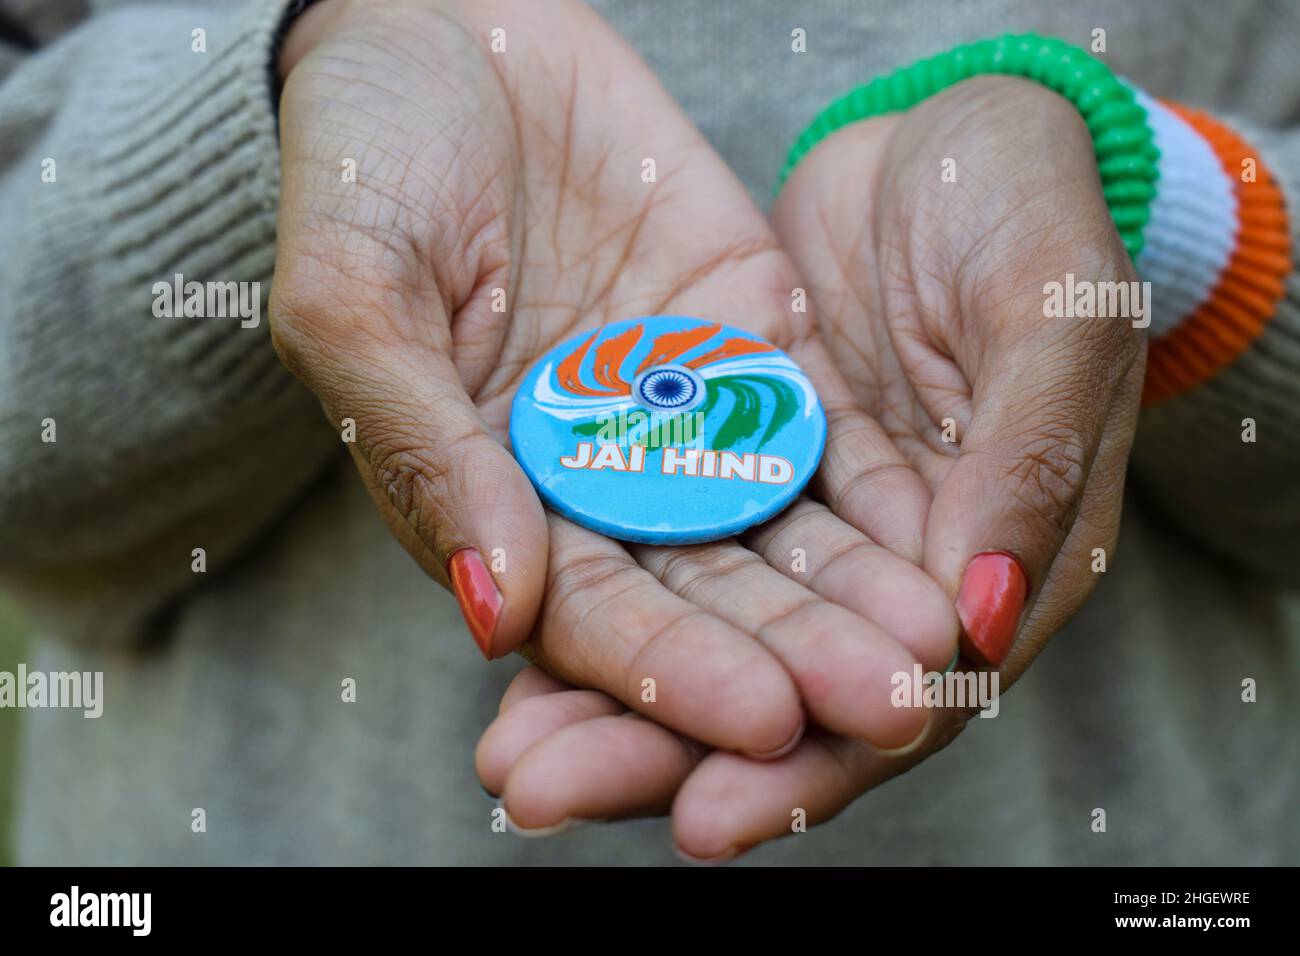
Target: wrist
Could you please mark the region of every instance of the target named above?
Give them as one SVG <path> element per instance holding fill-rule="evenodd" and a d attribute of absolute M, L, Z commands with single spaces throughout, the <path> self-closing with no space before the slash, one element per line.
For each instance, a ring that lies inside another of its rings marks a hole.
<path fill-rule="evenodd" d="M 1071 102 L 1083 118 L 1092 137 L 1097 167 L 1113 220 L 1130 255 L 1136 257 L 1142 248 L 1142 229 L 1146 221 L 1157 175 L 1153 134 L 1131 88 L 1112 73 L 1106 65 L 1079 48 L 1058 40 L 1025 33 L 965 44 L 877 78 L 839 98 L 819 114 L 795 143 L 780 177 L 781 182 L 808 151 L 829 134 L 850 123 L 888 113 L 906 111 L 939 92 L 973 77 L 997 75 L 1022 77 L 1049 88 Z"/>
<path fill-rule="evenodd" d="M 1031 35 L 1001 37 L 960 46 L 867 83 L 830 104 L 798 139 L 781 174 L 781 181 L 819 141 L 846 125 L 883 114 L 908 111 L 935 94 L 976 76 L 1017 76 L 1051 90 L 1072 103 L 1091 135 L 1097 173 L 1115 226 L 1154 304 L 1144 404 L 1171 398 L 1218 374 L 1240 356 L 1271 320 L 1291 267 L 1288 217 L 1281 189 L 1252 148 L 1212 118 L 1153 98 L 1077 47 Z"/>

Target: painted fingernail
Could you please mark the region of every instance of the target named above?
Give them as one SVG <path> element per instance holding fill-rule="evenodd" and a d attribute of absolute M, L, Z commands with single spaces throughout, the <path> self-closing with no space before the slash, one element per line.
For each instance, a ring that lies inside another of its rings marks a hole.
<path fill-rule="evenodd" d="M 1000 666 L 1011 648 L 1028 595 L 1028 580 L 1026 572 L 1017 558 L 1007 552 L 986 552 L 974 556 L 966 567 L 959 590 L 956 605 L 962 626 L 961 649 L 973 659 L 993 667 Z"/>
<path fill-rule="evenodd" d="M 716 856 L 706 858 L 696 857 L 687 853 L 678 846 L 674 845 L 674 852 L 682 861 L 698 866 L 715 866 L 725 864 L 736 858 L 741 852 L 739 848 L 733 847 Z"/>
<path fill-rule="evenodd" d="M 486 659 L 492 660 L 492 639 L 504 600 L 478 551 L 473 548 L 464 548 L 453 553 L 448 562 L 448 574 L 463 616 L 475 642 Z"/>
<path fill-rule="evenodd" d="M 744 751 L 745 755 L 754 759 L 767 761 L 777 759 L 786 755 L 795 749 L 801 741 L 806 728 L 806 714 L 801 710 L 798 725 L 791 738 L 782 746 L 770 752 L 762 753 L 751 751 Z"/>

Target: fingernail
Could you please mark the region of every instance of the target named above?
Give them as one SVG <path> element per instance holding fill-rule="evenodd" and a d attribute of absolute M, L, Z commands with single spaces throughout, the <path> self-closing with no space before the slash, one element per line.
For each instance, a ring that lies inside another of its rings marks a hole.
<path fill-rule="evenodd" d="M 899 747 L 891 749 L 885 749 L 876 747 L 872 748 L 879 756 L 893 758 L 906 756 L 916 750 L 928 741 L 932 724 L 934 720 L 934 710 L 927 710 L 925 722 L 922 728 L 910 742 Z"/>
<path fill-rule="evenodd" d="M 503 599 L 488 569 L 477 550 L 473 548 L 464 548 L 453 553 L 448 562 L 448 572 L 456 598 L 473 639 L 485 658 L 492 660 L 492 641 Z"/>
<path fill-rule="evenodd" d="M 682 861 L 698 866 L 714 866 L 724 864 L 736 858 L 740 853 L 740 848 L 732 847 L 717 856 L 706 858 L 695 857 L 687 853 L 679 847 L 674 844 L 674 852 Z"/>
<path fill-rule="evenodd" d="M 577 818 L 566 818 L 552 826 L 532 828 L 524 828 L 515 823 L 504 806 L 503 801 L 497 800 L 497 807 L 504 812 L 507 829 L 518 837 L 529 839 L 553 836 L 584 826 L 593 821 Z"/>
<path fill-rule="evenodd" d="M 1028 595 L 1028 577 L 1018 559 L 1006 552 L 984 552 L 972 558 L 965 570 L 959 590 L 956 606 L 962 626 L 961 648 L 972 658 L 993 667 L 1000 666 L 1011 648 Z"/>
<path fill-rule="evenodd" d="M 749 751 L 744 751 L 745 755 L 758 760 L 774 760 L 784 756 L 794 750 L 800 742 L 806 729 L 806 714 L 801 710 L 798 725 L 791 738 L 785 744 L 773 751 L 764 753 Z"/>
<path fill-rule="evenodd" d="M 510 831 L 519 837 L 528 839 L 554 836 L 586 825 L 589 821 L 573 818 L 566 818 L 558 824 L 549 827 L 531 828 L 523 828 L 512 822 L 507 815 L 507 825 Z"/>

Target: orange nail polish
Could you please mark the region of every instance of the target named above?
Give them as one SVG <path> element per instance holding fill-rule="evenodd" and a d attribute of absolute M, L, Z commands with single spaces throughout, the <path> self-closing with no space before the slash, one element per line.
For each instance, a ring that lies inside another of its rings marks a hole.
<path fill-rule="evenodd" d="M 452 554 L 448 562 L 448 572 L 453 590 L 467 625 L 476 644 L 486 659 L 492 660 L 492 641 L 503 599 L 488 569 L 477 550 L 472 548 L 464 548 Z"/>
<path fill-rule="evenodd" d="M 975 660 L 994 667 L 1000 666 L 1013 644 L 1028 595 L 1027 574 L 1018 559 L 1006 552 L 986 552 L 974 556 L 966 567 L 959 590 L 956 606 L 962 627 L 961 648 L 965 654 Z"/>

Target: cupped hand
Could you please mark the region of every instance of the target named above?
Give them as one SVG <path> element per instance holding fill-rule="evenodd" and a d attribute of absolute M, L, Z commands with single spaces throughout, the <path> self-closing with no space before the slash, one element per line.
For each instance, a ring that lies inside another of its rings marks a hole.
<path fill-rule="evenodd" d="M 743 189 L 635 54 L 590 11 L 578 3 L 398 2 L 376 5 L 327 0 L 303 18 L 308 37 L 290 35 L 281 112 L 283 182 L 271 316 L 275 345 L 286 363 L 318 395 L 331 421 L 356 423 L 350 451 L 388 526 L 431 577 L 446 584 L 450 557 L 472 553 L 483 599 L 475 637 L 489 657 L 521 648 L 549 672 L 612 706 L 629 707 L 712 747 L 770 755 L 795 745 L 809 717 L 820 725 L 886 746 L 905 745 L 923 731 L 926 715 L 888 706 L 889 676 L 917 661 L 940 668 L 953 654 L 958 626 L 950 601 L 916 564 L 930 491 L 876 424 L 860 411 L 829 359 L 810 315 L 791 310 L 795 270 Z M 804 499 L 761 539 L 684 548 L 627 547 L 546 513 L 505 445 L 512 397 L 533 363 L 553 346 L 599 324 L 656 312 L 684 314 L 744 327 L 786 350 L 812 378 L 830 412 L 827 458 L 814 490 L 829 506 Z M 806 551 L 806 569 L 790 559 L 795 546 Z"/>
<path fill-rule="evenodd" d="M 1082 604 L 1097 582 L 1095 549 L 1113 554 L 1144 369 L 1146 337 L 1136 316 L 1048 318 L 1054 287 L 1101 290 L 1137 279 L 1104 201 L 1089 133 L 1072 104 L 1036 83 L 1013 77 L 983 77 L 959 84 L 902 115 L 853 124 L 824 141 L 796 169 L 772 213 L 777 233 L 807 280 L 829 345 L 863 412 L 877 420 L 935 492 L 925 531 L 924 566 L 958 604 L 964 627 L 963 653 L 974 663 L 1001 667 L 1012 681 Z M 1028 577 L 1020 604 L 1001 617 L 963 577 L 973 558 L 990 552 L 1012 555 Z"/>
<path fill-rule="evenodd" d="M 772 213 L 777 234 L 807 283 L 830 350 L 849 384 L 854 413 L 878 422 L 935 495 L 925 523 L 922 563 L 962 612 L 964 667 L 999 665 L 1005 689 L 1080 606 L 1096 582 L 1094 548 L 1114 554 L 1125 469 L 1135 423 L 1145 347 L 1142 334 L 1122 318 L 1045 318 L 1045 286 L 1072 273 L 1076 282 L 1128 281 L 1135 278 L 1103 199 L 1088 132 L 1070 103 L 1031 83 L 998 77 L 968 81 L 904 114 L 853 124 L 824 141 L 795 169 Z M 898 754 L 840 734 L 814 730 L 785 758 L 766 763 L 706 748 L 645 720 L 623 716 L 614 702 L 529 670 L 515 681 L 479 748 L 479 768 L 489 787 L 502 787 L 512 816 L 532 827 L 671 811 L 676 846 L 696 859 L 723 860 L 766 840 L 792 833 L 792 814 L 803 809 L 810 824 L 831 818 L 864 791 L 905 770 L 955 737 L 971 713 L 954 707 L 935 711 L 925 736 Z M 1013 563 L 1028 576 L 1022 590 L 1005 583 Z M 972 558 L 992 552 L 993 570 Z"/>

